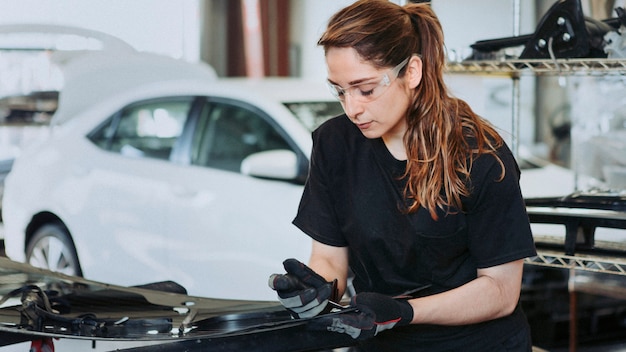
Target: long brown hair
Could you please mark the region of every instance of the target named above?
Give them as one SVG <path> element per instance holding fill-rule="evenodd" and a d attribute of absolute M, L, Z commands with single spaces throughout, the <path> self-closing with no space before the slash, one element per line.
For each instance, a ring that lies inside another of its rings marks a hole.
<path fill-rule="evenodd" d="M 405 192 L 409 202 L 407 212 L 416 212 L 421 205 L 429 211 L 433 219 L 437 219 L 437 209 L 441 209 L 448 213 L 463 210 L 461 198 L 471 195 L 470 173 L 473 161 L 481 154 L 491 154 L 497 159 L 502 169 L 500 179 L 504 178 L 504 166 L 495 152 L 504 142 L 497 132 L 487 121 L 476 115 L 466 102 L 450 95 L 443 79 L 446 59 L 442 28 L 438 19 L 429 4 L 409 4 L 400 6 L 387 0 L 360 0 L 341 10 L 331 17 L 326 30 L 318 42 L 325 50 L 335 47 L 349 47 L 355 49 L 361 58 L 378 68 L 393 67 L 408 57 L 418 53 L 422 61 L 422 80 L 413 93 L 413 103 L 407 110 L 408 129 L 404 137 L 404 142 L 408 156 L 405 177 L 407 181 Z M 401 70 L 399 78 L 405 74 Z"/>

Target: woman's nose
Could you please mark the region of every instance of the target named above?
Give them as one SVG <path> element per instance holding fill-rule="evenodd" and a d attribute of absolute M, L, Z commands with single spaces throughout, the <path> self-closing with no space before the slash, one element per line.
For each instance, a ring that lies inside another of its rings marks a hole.
<path fill-rule="evenodd" d="M 358 116 L 362 111 L 362 104 L 356 99 L 347 93 L 344 98 L 343 105 L 344 110 L 346 114 L 350 119 L 355 120 L 359 117 Z"/>

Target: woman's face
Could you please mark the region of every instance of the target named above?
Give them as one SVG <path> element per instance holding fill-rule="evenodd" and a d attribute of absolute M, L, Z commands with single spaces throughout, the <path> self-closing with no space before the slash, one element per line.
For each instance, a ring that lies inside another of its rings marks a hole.
<path fill-rule="evenodd" d="M 407 88 L 403 78 L 396 78 L 396 72 L 390 68 L 378 69 L 371 64 L 362 60 L 353 48 L 330 48 L 326 53 L 326 60 L 328 71 L 328 80 L 339 94 L 344 111 L 350 119 L 361 131 L 365 137 L 372 139 L 382 137 L 386 142 L 396 138 L 402 139 L 407 126 L 405 116 L 411 100 L 411 89 Z M 386 74 L 389 80 L 389 85 L 378 85 Z"/>

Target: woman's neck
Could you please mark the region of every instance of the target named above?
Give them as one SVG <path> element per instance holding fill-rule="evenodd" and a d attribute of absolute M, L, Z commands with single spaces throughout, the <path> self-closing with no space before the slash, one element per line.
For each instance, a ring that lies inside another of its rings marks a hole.
<path fill-rule="evenodd" d="M 404 143 L 403 136 L 395 135 L 386 135 L 381 137 L 386 147 L 390 153 L 395 159 L 403 161 L 407 159 L 406 149 Z"/>

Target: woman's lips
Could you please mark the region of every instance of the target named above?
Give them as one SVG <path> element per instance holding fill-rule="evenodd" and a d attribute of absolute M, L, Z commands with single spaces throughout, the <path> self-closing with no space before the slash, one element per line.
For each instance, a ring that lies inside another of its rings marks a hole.
<path fill-rule="evenodd" d="M 357 127 L 362 130 L 367 130 L 372 124 L 372 122 L 365 122 L 367 123 L 363 123 L 357 124 Z"/>

